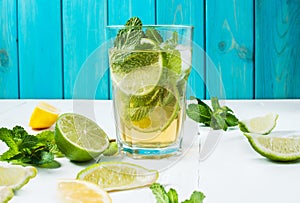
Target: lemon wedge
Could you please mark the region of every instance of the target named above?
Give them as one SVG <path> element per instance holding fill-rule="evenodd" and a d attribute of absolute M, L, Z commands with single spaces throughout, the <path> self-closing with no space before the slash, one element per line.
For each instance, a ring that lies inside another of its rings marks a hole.
<path fill-rule="evenodd" d="M 42 129 L 51 127 L 56 121 L 58 117 L 59 113 L 59 110 L 55 107 L 45 102 L 40 102 L 34 109 L 30 119 L 29 126 L 33 128 L 34 129 Z"/>

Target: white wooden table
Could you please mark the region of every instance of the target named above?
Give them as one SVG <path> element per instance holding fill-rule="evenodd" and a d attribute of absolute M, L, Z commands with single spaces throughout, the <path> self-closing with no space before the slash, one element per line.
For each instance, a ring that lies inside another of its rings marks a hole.
<path fill-rule="evenodd" d="M 255 152 L 250 146 L 247 140 L 237 128 L 231 129 L 226 132 L 221 131 L 217 132 L 200 126 L 189 120 L 185 130 L 184 152 L 181 157 L 162 160 L 158 162 L 151 160 L 134 161 L 125 157 L 125 161 L 135 162 L 159 170 L 160 175 L 158 182 L 165 185 L 167 189 L 172 187 L 178 191 L 180 201 L 187 199 L 194 190 L 201 190 L 206 196 L 204 203 L 242 203 L 264 202 L 280 203 L 284 202 L 293 203 L 300 203 L 300 197 L 298 193 L 300 185 L 300 162 L 288 163 L 277 163 L 269 161 Z M 239 119 L 244 119 L 262 115 L 269 112 L 277 112 L 279 116 L 275 130 L 300 130 L 300 100 L 227 100 L 220 103 L 230 107 Z M 82 169 L 93 163 L 75 164 L 64 158 L 60 158 L 61 167 L 57 169 L 38 169 L 38 175 L 19 191 L 15 195 L 11 202 L 56 202 L 56 180 L 63 178 L 75 178 L 77 173 Z M 71 100 L 43 100 L 59 108 L 62 112 L 75 112 L 83 114 L 96 121 L 111 138 L 115 138 L 115 128 L 113 119 L 112 102 L 104 100 L 75 101 Z M 35 106 L 40 100 L 0 100 L 0 127 L 12 128 L 16 125 L 22 126 L 30 133 L 37 133 L 28 127 L 29 118 Z M 143 202 L 155 202 L 155 198 L 149 188 L 142 188 L 133 190 L 111 193 L 112 201 L 117 203 L 126 202 L 134 203 Z M 4 150 L 3 143 L 0 143 L 0 152 Z M 206 140 L 210 140 L 210 144 L 207 144 Z"/>

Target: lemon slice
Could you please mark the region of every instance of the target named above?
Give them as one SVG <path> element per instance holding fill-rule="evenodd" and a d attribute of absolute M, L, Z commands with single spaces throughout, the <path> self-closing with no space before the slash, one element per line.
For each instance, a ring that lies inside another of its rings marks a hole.
<path fill-rule="evenodd" d="M 10 187 L 6 186 L 0 186 L 0 202 L 2 203 L 6 203 L 13 198 L 14 194 L 12 189 Z"/>
<path fill-rule="evenodd" d="M 137 165 L 125 162 L 101 162 L 103 163 L 94 164 L 79 172 L 77 176 L 77 179 L 89 181 L 97 184 L 103 188 L 107 191 L 112 191 L 125 190 L 142 187 L 150 185 L 156 181 L 158 177 L 158 172 L 154 170 L 150 170 Z"/>
<path fill-rule="evenodd" d="M 59 180 L 58 183 L 58 188 L 59 198 L 60 202 L 65 203 L 73 203 L 77 202 L 84 203 L 110 203 L 112 202 L 111 198 L 107 192 L 97 185 L 90 182 L 78 180 Z"/>
<path fill-rule="evenodd" d="M 244 133 L 252 147 L 256 151 L 263 156 L 272 160 L 277 161 L 293 161 L 299 159 L 300 159 L 300 132 L 291 132 L 280 131 L 276 132 L 273 132 L 267 135 L 264 135 L 252 133 Z"/>
<path fill-rule="evenodd" d="M 251 119 L 245 120 L 239 122 L 239 127 L 242 132 L 250 133 L 265 134 L 263 135 L 268 134 L 275 128 L 277 119 L 278 119 L 278 115 L 275 113 L 269 113 L 263 116 L 257 117 Z"/>
<path fill-rule="evenodd" d="M 105 132 L 93 121 L 81 115 L 73 113 L 67 113 L 61 115 L 58 119 L 56 123 L 55 132 L 55 140 L 57 145 L 61 152 L 65 154 L 66 157 L 73 161 L 77 161 L 81 162 L 84 161 L 88 161 L 99 156 L 109 145 L 109 140 Z"/>
<path fill-rule="evenodd" d="M 33 128 L 34 129 L 39 129 L 48 128 L 52 126 L 56 121 L 58 117 L 59 113 L 59 110 L 53 106 L 45 102 L 40 102 L 35 108 L 32 113 L 29 124 L 29 126 Z"/>
<path fill-rule="evenodd" d="M 13 189 L 13 190 L 17 190 L 19 189 L 29 182 L 29 180 L 35 177 L 37 173 L 37 169 L 35 167 L 29 166 L 24 167 L 22 166 L 17 165 L 1 164 L 0 167 L 0 186 L 7 186 Z"/>

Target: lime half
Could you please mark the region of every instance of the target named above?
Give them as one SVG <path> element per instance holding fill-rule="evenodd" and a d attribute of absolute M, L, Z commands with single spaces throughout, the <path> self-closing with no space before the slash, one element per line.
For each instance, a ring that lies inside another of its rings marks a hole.
<path fill-rule="evenodd" d="M 278 115 L 274 113 L 269 113 L 263 116 L 257 117 L 251 119 L 245 120 L 239 122 L 239 127 L 242 132 L 251 133 L 264 134 L 268 134 L 275 128 L 277 119 L 278 119 Z"/>
<path fill-rule="evenodd" d="M 87 161 L 97 157 L 109 146 L 109 140 L 105 132 L 93 121 L 81 115 L 73 113 L 67 113 L 61 115 L 58 119 L 56 123 L 55 132 L 55 140 L 58 147 L 61 151 L 68 158 L 73 161 Z"/>
<path fill-rule="evenodd" d="M 11 165 L 7 164 L 5 165 L 1 165 L 0 168 L 0 186 L 7 186 L 13 189 L 13 190 L 17 190 L 19 189 L 29 182 L 29 180 L 35 177 L 37 173 L 37 169 L 34 167 L 30 166 L 22 167 L 24 166 L 15 165 Z"/>
<path fill-rule="evenodd" d="M 158 172 L 154 170 L 150 170 L 145 168 L 138 165 L 133 164 L 125 162 L 101 162 L 103 163 L 94 164 L 79 172 L 77 176 L 77 179 L 83 180 L 95 183 L 102 187 L 107 191 L 114 191 L 125 190 L 142 187 L 150 185 L 156 181 L 158 177 Z"/>
<path fill-rule="evenodd" d="M 263 156 L 272 160 L 277 161 L 293 161 L 299 159 L 300 159 L 300 132 L 297 133 L 293 132 L 277 131 L 279 132 L 273 132 L 267 135 L 256 134 L 252 133 L 244 133 L 247 138 L 248 138 L 249 142 L 255 151 L 256 151 Z"/>

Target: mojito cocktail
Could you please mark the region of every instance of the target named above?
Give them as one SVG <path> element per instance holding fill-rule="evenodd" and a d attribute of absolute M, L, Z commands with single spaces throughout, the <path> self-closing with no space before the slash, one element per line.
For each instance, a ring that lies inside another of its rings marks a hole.
<path fill-rule="evenodd" d="M 132 18 L 123 26 L 110 26 L 109 29 L 115 31 L 115 36 L 112 47 L 109 50 L 109 55 L 110 71 L 113 89 L 114 116 L 115 116 L 117 131 L 117 139 L 121 150 L 134 157 L 139 158 L 159 158 L 171 155 L 180 152 L 182 135 L 185 116 L 185 95 L 187 81 L 191 68 L 191 35 L 192 29 L 188 26 L 142 26 L 141 21 L 137 18 Z"/>

